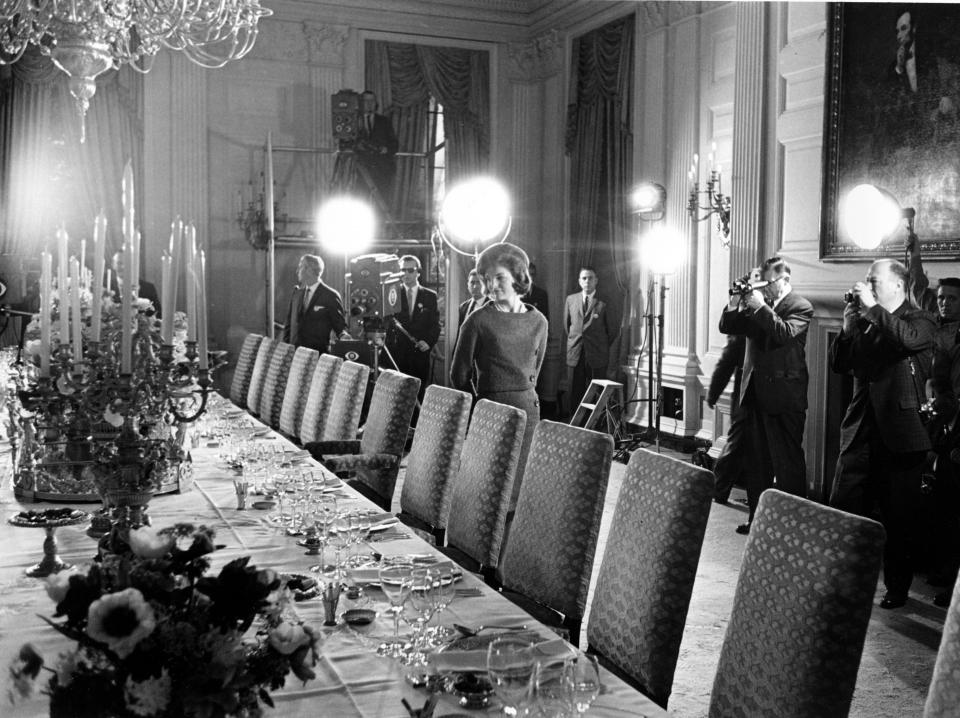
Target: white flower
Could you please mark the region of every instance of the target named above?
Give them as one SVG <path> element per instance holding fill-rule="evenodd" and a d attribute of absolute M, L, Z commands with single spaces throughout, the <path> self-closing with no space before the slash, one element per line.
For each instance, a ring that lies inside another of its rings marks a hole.
<path fill-rule="evenodd" d="M 161 533 L 149 526 L 143 526 L 129 532 L 128 542 L 133 553 L 142 558 L 148 559 L 159 558 L 165 555 L 174 547 L 175 539 L 171 533 Z"/>
<path fill-rule="evenodd" d="M 134 649 L 138 643 L 152 633 L 156 625 L 156 621 L 153 610 L 137 589 L 129 588 L 122 591 L 105 595 L 91 604 L 88 610 L 86 633 L 92 638 L 105 644 L 121 658 L 126 658 Z"/>
<path fill-rule="evenodd" d="M 269 631 L 268 640 L 269 644 L 278 652 L 284 655 L 289 655 L 302 646 L 310 643 L 311 638 L 301 625 L 291 623 L 284 621 Z"/>
<path fill-rule="evenodd" d="M 163 669 L 159 677 L 152 677 L 142 681 L 135 681 L 128 676 L 124 686 L 124 696 L 127 709 L 136 716 L 155 716 L 165 711 L 170 701 L 171 687 L 171 680 L 167 670 Z"/>
<path fill-rule="evenodd" d="M 55 604 L 58 604 L 65 599 L 69 589 L 69 580 L 72 573 L 64 571 L 49 576 L 45 581 L 45 588 L 48 595 Z"/>

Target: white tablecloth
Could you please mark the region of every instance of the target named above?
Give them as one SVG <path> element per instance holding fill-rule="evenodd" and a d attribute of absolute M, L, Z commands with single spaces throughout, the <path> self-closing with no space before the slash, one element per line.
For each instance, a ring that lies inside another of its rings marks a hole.
<path fill-rule="evenodd" d="M 401 718 L 407 715 L 400 701 L 405 697 L 415 708 L 426 702 L 426 692 L 410 687 L 404 679 L 404 667 L 394 660 L 378 657 L 374 651 L 381 638 L 392 634 L 392 618 L 385 612 L 370 626 L 356 631 L 345 627 L 323 628 L 322 657 L 316 668 L 317 678 L 303 686 L 292 674 L 284 689 L 273 693 L 278 717 Z M 264 510 L 237 511 L 232 472 L 217 460 L 218 449 L 205 445 L 193 451 L 195 486 L 189 493 L 155 497 L 148 511 L 156 528 L 184 520 L 213 526 L 224 549 L 213 553 L 213 572 L 237 556 L 250 555 L 255 565 L 288 572 L 305 572 L 316 561 L 290 538 L 266 522 Z M 13 528 L 5 520 L 23 508 L 41 508 L 44 504 L 21 505 L 13 496 L 9 472 L 0 493 L 0 546 L 0 666 L 3 674 L 22 644 L 31 641 L 49 661 L 70 642 L 46 626 L 36 614 L 52 616 L 54 608 L 40 581 L 26 577 L 22 570 L 41 558 L 44 533 L 41 529 Z M 550 638 L 553 634 L 468 573 L 457 586 L 482 588 L 482 596 L 455 599 L 441 620 L 469 625 L 496 623 L 514 625 L 525 623 Z M 667 716 L 664 710 L 604 670 L 603 691 L 588 714 L 594 716 Z M 87 525 L 60 528 L 57 532 L 62 559 L 83 567 L 95 553 L 95 542 L 84 534 Z M 432 548 L 401 526 L 410 537 L 375 544 L 383 555 L 432 552 Z M 0 713 L 9 716 L 46 716 L 45 695 L 11 707 L 7 704 Z M 295 604 L 299 614 L 313 625 L 320 626 L 323 616 L 319 599 Z M 436 717 L 464 712 L 450 695 L 443 698 L 435 711 Z M 373 507 L 370 503 L 349 489 L 350 498 L 338 500 L 341 507 Z M 367 592 L 373 608 L 382 611 L 387 605 L 380 591 Z M 499 713 L 492 707 L 486 711 L 470 711 L 478 715 Z M 286 442 L 275 436 L 257 441 Z M 332 549 L 327 550 L 327 561 L 333 561 Z M 91 511 L 96 507 L 85 505 L 77 507 Z"/>

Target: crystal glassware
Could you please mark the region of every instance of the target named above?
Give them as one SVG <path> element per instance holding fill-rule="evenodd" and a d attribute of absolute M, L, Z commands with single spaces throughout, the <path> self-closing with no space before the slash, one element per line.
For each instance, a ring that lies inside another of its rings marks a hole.
<path fill-rule="evenodd" d="M 596 657 L 588 654 L 580 654 L 575 658 L 569 661 L 564 668 L 564 679 L 568 684 L 572 702 L 578 714 L 584 714 L 599 694 L 600 690 L 599 668 Z"/>
<path fill-rule="evenodd" d="M 496 639 L 489 644 L 487 656 L 487 673 L 495 692 L 502 703 L 503 715 L 510 716 L 522 716 L 530 701 L 535 663 L 532 650 L 533 646 L 531 642 L 515 636 L 505 636 Z"/>
<path fill-rule="evenodd" d="M 412 576 L 413 568 L 412 564 L 391 564 L 381 567 L 378 573 L 381 587 L 384 593 L 390 602 L 394 620 L 394 634 L 392 642 L 382 643 L 378 649 L 378 655 L 396 657 L 403 656 L 404 642 L 399 639 L 399 620 L 403 605 L 410 593 L 412 586 Z"/>

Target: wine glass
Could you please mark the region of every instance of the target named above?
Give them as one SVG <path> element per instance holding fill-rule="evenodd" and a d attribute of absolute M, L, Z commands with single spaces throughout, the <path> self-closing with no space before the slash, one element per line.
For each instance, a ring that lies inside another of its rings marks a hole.
<path fill-rule="evenodd" d="M 452 565 L 448 564 L 442 564 L 427 568 L 435 583 L 435 615 L 439 616 L 446 610 L 456 595 Z M 438 645 L 459 635 L 457 631 L 449 626 L 439 625 L 430 630 L 433 641 Z"/>
<path fill-rule="evenodd" d="M 489 644 L 487 658 L 487 673 L 495 692 L 502 702 L 503 716 L 520 716 L 530 698 L 535 664 L 532 651 L 533 646 L 531 642 L 515 636 L 505 636 L 496 639 Z"/>
<path fill-rule="evenodd" d="M 534 677 L 534 694 L 536 710 L 535 715 L 541 718 L 567 718 L 574 713 L 571 685 L 565 678 L 565 664 L 561 662 L 538 661 L 535 666 Z"/>
<path fill-rule="evenodd" d="M 575 658 L 569 661 L 564 668 L 564 679 L 568 686 L 573 704 L 578 714 L 584 714 L 600 693 L 600 684 L 598 664 L 595 656 L 587 654 L 580 654 Z"/>
<path fill-rule="evenodd" d="M 394 657 L 399 657 L 403 655 L 404 642 L 399 639 L 399 620 L 403 605 L 407 599 L 412 588 L 412 564 L 390 564 L 380 568 L 378 573 L 381 587 L 384 593 L 390 602 L 394 620 L 394 634 L 393 641 L 381 644 L 378 650 L 378 655 Z"/>
<path fill-rule="evenodd" d="M 404 620 L 414 628 L 414 636 L 410 653 L 404 657 L 404 662 L 408 664 L 425 664 L 425 627 L 432 617 L 436 608 L 435 596 L 436 585 L 433 577 L 426 568 L 414 568 L 411 572 L 411 587 L 409 596 L 403 612 Z"/>
<path fill-rule="evenodd" d="M 333 544 L 336 550 L 336 557 L 335 561 L 336 565 L 335 576 L 341 579 L 344 575 L 343 568 L 342 552 L 345 547 L 349 547 L 351 540 L 351 534 L 349 513 L 338 513 L 331 526 L 329 539 Z"/>

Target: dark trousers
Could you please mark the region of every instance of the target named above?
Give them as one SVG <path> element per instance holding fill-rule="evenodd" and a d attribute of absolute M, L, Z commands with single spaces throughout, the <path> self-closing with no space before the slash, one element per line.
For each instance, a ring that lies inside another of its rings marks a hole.
<path fill-rule="evenodd" d="M 745 452 L 743 469 L 746 479 L 750 521 L 752 521 L 762 492 L 768 488 L 774 488 L 801 497 L 806 497 L 806 467 L 802 444 L 806 411 L 771 414 L 758 411 L 748 396 L 741 408 L 749 437 L 748 448 Z"/>
<path fill-rule="evenodd" d="M 589 366 L 582 353 L 576 366 L 568 367 L 568 409 L 571 417 L 581 402 L 588 386 L 593 379 L 605 379 L 605 369 L 596 369 Z"/>
<path fill-rule="evenodd" d="M 738 405 L 731 415 L 731 423 L 726 434 L 726 442 L 717 458 L 713 469 L 715 476 L 715 498 L 719 501 L 727 502 L 734 485 L 744 472 L 744 465 L 747 458 L 745 449 L 749 440 L 748 433 L 750 427 Z"/>
<path fill-rule="evenodd" d="M 919 536 L 921 496 L 920 490 L 921 476 L 926 457 L 926 451 L 896 453 L 889 451 L 879 434 L 872 411 L 861 422 L 858 433 L 848 447 L 842 450 L 838 460 L 829 505 L 839 509 L 871 518 L 877 508 L 886 532 L 884 552 L 884 582 L 888 592 L 899 595 L 906 595 L 910 588 L 916 559 L 921 549 Z"/>
<path fill-rule="evenodd" d="M 960 473 L 958 464 L 951 460 L 949 451 L 938 451 L 936 464 L 935 477 L 930 493 L 926 498 L 926 502 L 929 507 L 930 529 L 930 540 L 932 544 L 931 570 L 948 578 L 956 575 L 960 564 Z"/>

